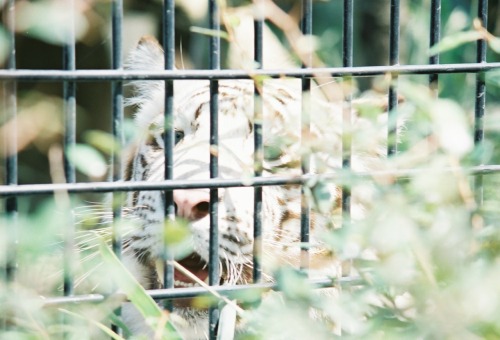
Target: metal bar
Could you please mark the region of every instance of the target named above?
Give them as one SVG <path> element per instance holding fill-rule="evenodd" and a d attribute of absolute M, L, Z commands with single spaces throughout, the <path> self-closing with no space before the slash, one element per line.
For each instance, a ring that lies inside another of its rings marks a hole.
<path fill-rule="evenodd" d="M 352 77 L 348 76 L 343 78 L 343 85 L 344 97 L 342 123 L 342 167 L 344 171 L 351 172 L 352 152 L 352 125 L 353 120 L 352 93 Z M 343 67 L 353 67 L 353 23 L 354 19 L 353 8 L 353 0 L 344 0 L 343 9 L 343 46 L 342 51 Z M 342 228 L 349 228 L 351 223 L 351 190 L 350 185 L 342 185 Z M 342 266 L 342 272 L 339 276 L 346 276 L 350 275 L 351 262 L 348 266 Z"/>
<path fill-rule="evenodd" d="M 440 41 L 441 19 L 441 0 L 431 0 L 430 15 L 430 35 L 429 46 L 431 47 L 435 45 Z M 438 85 L 438 74 L 429 74 L 429 81 L 431 88 L 435 89 L 437 95 Z M 436 54 L 429 57 L 429 64 L 439 64 L 439 54 Z"/>
<path fill-rule="evenodd" d="M 256 0 L 254 6 L 255 6 L 254 29 L 254 60 L 257 64 L 257 69 L 263 69 L 263 33 L 264 15 L 262 6 L 263 6 L 262 0 Z"/>
<path fill-rule="evenodd" d="M 211 296 L 204 287 L 192 287 L 190 288 L 160 289 L 156 290 L 146 290 L 147 294 L 156 300 L 182 298 L 191 298 L 199 296 Z M 110 296 L 106 296 L 98 294 L 87 294 L 68 297 L 59 297 L 45 298 L 42 305 L 47 308 L 59 306 L 65 304 L 92 303 L 97 303 L 102 302 L 109 298 L 119 297 L 123 298 L 123 294 L 114 294 Z M 257 284 L 252 284 L 232 286 L 214 286 L 211 289 L 222 295 L 229 297 L 243 297 L 245 293 L 259 291 L 264 292 L 270 290 L 279 291 L 279 286 L 274 283 L 261 283 Z M 328 278 L 308 280 L 308 283 L 315 288 L 325 288 L 337 285 L 357 285 L 363 282 L 361 278 L 357 277 L 343 277 L 341 278 Z"/>
<path fill-rule="evenodd" d="M 210 44 L 209 65 L 210 71 L 216 70 L 220 70 L 220 34 L 217 33 L 210 36 Z M 220 17 L 218 1 L 214 0 L 209 0 L 209 25 L 210 29 L 216 32 L 220 32 Z"/>
<path fill-rule="evenodd" d="M 253 124 L 254 138 L 254 176 L 258 177 L 262 176 L 262 170 L 264 157 L 262 129 L 263 119 L 263 104 L 262 97 L 260 93 L 263 89 L 264 83 L 259 84 L 255 83 L 254 88 L 255 97 L 254 104 L 254 120 Z M 254 187 L 254 211 L 253 215 L 254 223 L 253 237 L 254 241 L 253 248 L 253 283 L 261 282 L 262 276 L 262 270 L 260 261 L 263 253 L 261 238 L 262 234 L 262 207 L 263 191 L 261 187 Z M 262 1 L 257 1 L 253 4 L 256 7 L 254 21 L 254 59 L 258 69 L 263 69 L 263 31 L 264 17 L 262 11 Z"/>
<path fill-rule="evenodd" d="M 111 156 L 112 174 L 113 183 L 123 179 L 122 171 L 123 165 L 121 154 L 124 143 L 123 122 L 123 83 L 120 79 L 111 83 L 112 91 L 112 134 L 114 138 L 116 147 L 114 148 Z M 123 4 L 122 0 L 113 0 L 112 5 L 112 68 L 116 70 L 123 70 L 122 54 L 123 46 L 122 42 L 123 36 L 122 30 L 123 22 Z M 112 250 L 118 258 L 121 258 L 122 250 L 122 234 L 119 221 L 122 216 L 122 207 L 124 200 L 124 193 L 112 191 L 112 198 L 113 219 L 112 228 Z M 121 329 L 113 323 L 112 329 L 119 334 L 121 334 Z M 121 310 L 119 307 L 115 312 L 117 315 L 121 315 Z"/>
<path fill-rule="evenodd" d="M 389 65 L 399 65 L 399 53 L 400 31 L 400 0 L 391 0 L 390 11 L 390 35 L 389 58 Z"/>
<path fill-rule="evenodd" d="M 300 269 L 307 271 L 309 268 L 310 263 L 309 248 L 308 244 L 310 239 L 310 213 L 311 209 L 309 201 L 307 198 L 304 186 L 301 186 L 301 205 L 300 238 L 300 245 L 301 249 L 300 256 Z M 302 128 L 301 130 L 302 136 L 307 136 L 310 132 L 310 120 L 309 116 L 311 115 L 311 78 L 302 77 Z M 306 36 L 310 36 L 312 33 L 312 0 L 302 0 L 302 16 L 301 27 L 302 33 Z M 308 174 L 310 171 L 310 155 L 303 155 L 301 161 L 302 174 Z M 312 54 L 307 57 L 307 65 L 303 64 L 303 68 L 312 67 Z"/>
<path fill-rule="evenodd" d="M 165 63 L 165 70 L 175 70 L 175 0 L 165 0 L 164 5 L 163 36 L 163 40 Z"/>
<path fill-rule="evenodd" d="M 63 86 L 64 110 L 65 123 L 64 140 L 64 171 L 67 183 L 75 183 L 75 167 L 68 159 L 68 151 L 75 145 L 76 139 L 76 85 L 75 81 L 64 81 Z M 63 284 L 63 292 L 65 296 L 73 295 L 73 278 L 72 269 L 74 266 L 74 245 L 75 225 L 72 210 L 72 206 L 70 206 L 70 214 L 68 218 L 68 225 L 64 230 Z M 65 43 L 63 46 L 63 70 L 73 71 L 76 69 L 75 46 L 74 8 L 74 1 L 71 0 L 65 3 L 67 12 L 66 15 L 70 18 L 69 25 L 66 32 Z"/>
<path fill-rule="evenodd" d="M 482 73 L 476 73 L 476 89 L 475 112 L 474 135 L 474 139 L 476 147 L 482 147 L 484 138 L 484 118 L 486 102 L 486 92 L 485 75 Z M 483 202 L 483 177 L 480 175 L 475 177 L 474 182 L 474 189 L 476 202 L 480 207 Z M 483 27 L 487 27 L 488 0 L 478 0 L 478 16 L 482 23 Z M 477 50 L 476 61 L 482 64 L 486 64 L 486 52 L 487 44 L 484 39 L 477 40 Z M 484 162 L 481 159 L 481 164 Z"/>
<path fill-rule="evenodd" d="M 67 184 L 35 184 L 11 186 L 5 185 L 0 187 L 0 197 L 5 197 L 17 195 L 42 195 L 51 194 L 58 191 L 66 191 L 70 193 L 80 193 L 89 192 L 98 193 L 116 191 L 132 191 L 139 190 L 143 191 L 164 190 L 187 189 L 214 188 L 243 187 L 272 185 L 301 184 L 302 182 L 301 177 L 291 176 L 273 176 L 271 177 L 262 177 L 250 179 L 223 179 L 199 180 L 180 180 L 149 182 L 145 181 L 123 182 L 112 183 L 106 182 L 99 182 Z"/>
<path fill-rule="evenodd" d="M 311 35 L 312 33 L 312 1 L 310 0 L 302 0 L 302 11 L 301 30 L 304 35 Z"/>
<path fill-rule="evenodd" d="M 343 15 L 343 52 L 342 56 L 343 60 L 343 67 L 353 67 L 353 6 L 353 0 L 344 0 Z"/>
<path fill-rule="evenodd" d="M 66 156 L 69 148 L 70 148 L 75 144 L 76 136 L 76 89 L 74 81 L 68 80 L 63 83 L 64 110 L 65 114 L 65 125 L 64 142 L 65 156 Z M 75 57 L 75 45 L 74 24 L 73 20 L 71 20 L 69 27 L 67 27 L 66 36 L 66 42 L 63 46 L 63 70 L 72 71 L 76 70 Z M 75 183 L 75 166 L 65 157 L 64 160 L 64 165 L 66 180 L 69 183 Z M 74 19 L 74 1 L 71 0 L 66 3 L 68 17 Z"/>
<path fill-rule="evenodd" d="M 12 121 L 12 127 L 6 130 L 4 143 L 5 147 L 5 182 L 7 186 L 17 186 L 18 182 L 17 131 L 17 85 L 16 80 L 12 79 L 4 83 L 4 105 L 6 117 L 5 121 Z M 7 226 L 10 229 L 4 234 L 8 236 L 5 258 L 6 259 L 4 271 L 5 280 L 10 281 L 14 280 L 15 272 L 17 265 L 17 247 L 16 249 L 18 229 L 17 218 L 18 209 L 16 196 L 11 196 L 6 198 L 5 205 L 6 217 L 9 222 Z M 6 66 L 10 71 L 15 72 L 16 66 L 15 27 L 15 0 L 9 0 L 6 4 L 4 12 L 4 21 L 7 32 L 11 50 L 7 58 Z"/>
<path fill-rule="evenodd" d="M 195 79 L 206 80 L 249 79 L 256 76 L 267 76 L 271 78 L 292 77 L 306 77 L 325 78 L 349 76 L 357 77 L 389 74 L 396 75 L 422 75 L 436 73 L 448 74 L 453 73 L 472 73 L 485 72 L 500 69 L 500 61 L 490 63 L 463 63 L 459 64 L 419 65 L 364 66 L 350 67 L 346 68 L 342 67 L 295 69 L 252 70 L 252 72 L 228 69 L 211 71 L 207 70 L 144 71 L 120 70 L 77 70 L 72 72 L 53 70 L 0 70 L 0 80 L 37 81 L 52 81 L 56 82 L 67 80 L 85 81 L 140 80 L 191 80 Z"/>
<path fill-rule="evenodd" d="M 251 79 L 256 76 L 267 76 L 271 78 L 294 77 L 300 78 L 305 77 L 325 78 L 350 76 L 357 77 L 383 75 L 387 74 L 398 75 L 423 75 L 435 73 L 445 74 L 456 73 L 471 73 L 486 72 L 500 69 L 500 62 L 493 62 L 489 63 L 463 63 L 459 64 L 419 65 L 362 66 L 350 67 L 341 67 L 294 69 L 253 70 L 249 72 L 244 70 L 185 70 L 143 71 L 121 70 L 80 70 L 72 71 L 50 70 L 27 70 L 23 69 L 9 70 L 0 70 L 0 80 L 37 81 L 57 82 L 67 80 L 83 81 L 142 80 L 187 80 L 191 79 L 210 80 L 245 79 Z"/>
<path fill-rule="evenodd" d="M 112 177 L 114 182 L 122 180 L 122 164 L 121 149 L 124 143 L 123 126 L 123 94 L 122 81 L 114 81 L 112 84 L 112 133 L 115 140 L 116 149 L 113 150 L 112 159 Z M 112 45 L 112 68 L 118 70 L 123 69 L 122 52 L 122 35 L 123 5 L 122 0 L 113 0 L 112 5 L 112 30 L 113 34 Z M 122 213 L 123 195 L 118 193 L 113 193 L 113 220 L 120 219 Z M 120 232 L 117 228 L 117 224 L 113 222 L 113 242 L 112 246 L 114 251 L 117 256 L 121 256 L 122 244 Z"/>
<path fill-rule="evenodd" d="M 352 129 L 352 118 L 353 114 L 352 109 L 352 92 L 349 85 L 348 89 L 348 93 L 344 95 L 343 122 L 342 149 L 342 168 L 349 171 L 351 165 L 352 149 L 352 140 L 350 132 Z M 344 67 L 353 67 L 353 0 L 344 0 L 343 23 L 343 53 L 342 55 Z M 343 225 L 347 226 L 350 219 L 350 208 L 351 194 L 349 188 L 344 186 L 342 189 L 342 199 Z M 350 83 L 352 80 L 349 76 L 343 79 Z"/>
<path fill-rule="evenodd" d="M 149 182 L 143 181 L 115 183 L 101 182 L 66 184 L 40 184 L 18 185 L 4 185 L 0 186 L 0 197 L 4 197 L 30 195 L 47 195 L 59 191 L 64 191 L 70 193 L 80 193 L 91 192 L 96 193 L 118 191 L 135 191 L 139 190 L 143 191 L 212 188 L 247 187 L 262 186 L 301 185 L 309 181 L 338 181 L 343 179 L 347 174 L 336 172 L 317 175 L 311 174 L 299 176 L 270 176 L 248 179 L 223 179 L 217 178 L 209 180 L 177 180 L 157 182 Z M 362 179 L 363 178 L 369 179 L 373 177 L 378 177 L 387 176 L 390 178 L 403 178 L 418 175 L 431 170 L 421 169 L 407 169 L 405 170 L 396 170 L 350 173 L 349 176 Z M 466 175 L 487 175 L 500 172 L 500 165 L 482 165 L 473 167 L 444 167 L 441 172 L 446 173 L 460 172 Z"/>
<path fill-rule="evenodd" d="M 220 279 L 219 257 L 218 208 L 218 188 L 210 188 L 210 228 L 209 251 L 209 262 L 208 266 L 209 270 L 209 284 L 212 286 L 218 286 Z M 219 176 L 218 158 L 218 150 L 219 138 L 218 133 L 219 85 L 217 80 L 211 80 L 210 85 L 210 178 L 216 178 Z M 216 70 L 220 69 L 220 35 L 216 34 L 210 37 L 210 45 L 209 66 L 211 70 Z M 217 0 L 209 0 L 209 25 L 210 29 L 216 32 L 220 32 L 219 4 Z M 209 309 L 209 339 L 215 339 L 217 335 L 217 327 L 219 319 L 219 309 L 213 307 Z"/>
<path fill-rule="evenodd" d="M 391 123 L 396 127 L 398 99 L 397 89 L 398 75 L 393 75 L 391 84 L 389 88 L 388 103 L 388 110 L 389 114 L 388 125 L 388 141 L 387 145 L 388 149 L 388 155 L 392 155 L 397 153 L 396 130 L 395 128 L 391 128 Z M 391 0 L 390 13 L 390 35 L 389 58 L 389 65 L 399 65 L 399 51 L 400 29 L 400 0 Z"/>
<path fill-rule="evenodd" d="M 164 176 L 165 180 L 170 180 L 174 178 L 173 159 L 173 150 L 175 143 L 175 135 L 173 126 L 174 116 L 174 85 L 172 80 L 166 80 L 165 84 L 164 137 L 164 155 L 165 161 Z M 163 32 L 164 60 L 164 66 L 165 70 L 174 70 L 175 64 L 175 5 L 174 0 L 165 0 L 164 5 Z M 174 254 L 168 250 L 168 246 L 165 246 L 164 257 L 164 269 L 163 286 L 166 288 L 174 288 L 174 268 L 170 260 L 173 259 Z M 171 189 L 164 192 L 165 198 L 165 217 L 167 221 L 175 221 L 175 208 L 173 192 Z M 164 307 L 171 311 L 173 307 L 172 301 L 165 301 Z"/>

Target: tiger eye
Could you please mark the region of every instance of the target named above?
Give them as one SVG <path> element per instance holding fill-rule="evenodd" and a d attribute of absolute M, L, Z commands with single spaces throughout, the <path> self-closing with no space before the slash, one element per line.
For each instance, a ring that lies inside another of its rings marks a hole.
<path fill-rule="evenodd" d="M 180 130 L 175 130 L 174 133 L 174 139 L 175 145 L 181 141 L 184 137 L 184 131 Z M 162 132 L 161 135 L 161 139 L 164 140 L 165 140 L 165 132 Z"/>
<path fill-rule="evenodd" d="M 184 131 L 180 130 L 175 130 L 175 144 L 179 143 L 184 137 Z"/>

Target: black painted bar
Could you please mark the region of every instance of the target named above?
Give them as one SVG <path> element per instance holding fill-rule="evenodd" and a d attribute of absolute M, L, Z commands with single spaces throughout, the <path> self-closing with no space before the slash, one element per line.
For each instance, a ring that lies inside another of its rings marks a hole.
<path fill-rule="evenodd" d="M 431 47 L 435 45 L 440 41 L 441 19 L 441 0 L 431 0 L 430 15 L 430 35 L 429 46 Z M 429 74 L 429 82 L 432 88 L 436 89 L 436 94 L 438 87 L 438 74 Z M 439 54 L 436 54 L 429 57 L 429 64 L 439 64 Z"/>
<path fill-rule="evenodd" d="M 74 81 L 65 81 L 63 85 L 64 111 L 65 121 L 64 146 L 66 156 L 67 154 L 67 150 L 75 144 L 76 136 L 76 85 Z M 71 20 L 66 32 L 66 41 L 63 47 L 63 70 L 72 71 L 76 70 L 75 57 L 75 47 L 74 24 L 73 20 Z M 64 168 L 67 183 L 75 183 L 75 167 L 65 156 L 64 161 Z M 68 17 L 74 19 L 74 1 L 70 0 L 67 3 Z"/>
<path fill-rule="evenodd" d="M 254 235 L 253 254 L 253 282 L 256 283 L 260 282 L 262 277 L 262 270 L 260 261 L 263 252 L 261 239 L 262 233 L 262 206 L 263 192 L 262 187 L 254 187 L 254 211 L 253 215 L 254 223 L 253 237 Z M 254 176 L 259 178 L 262 174 L 262 168 L 264 157 L 262 129 L 263 121 L 263 102 L 260 92 L 263 88 L 264 84 L 255 84 L 254 89 L 255 96 L 254 105 L 254 120 L 253 124 L 254 138 Z M 257 2 L 253 5 L 257 7 L 255 11 L 256 15 L 254 19 L 254 59 L 258 69 L 263 69 L 263 29 L 264 19 L 261 7 L 262 3 Z"/>
<path fill-rule="evenodd" d="M 389 65 L 399 65 L 399 51 L 400 29 L 400 0 L 391 0 L 390 9 L 390 35 L 389 58 Z M 397 116 L 398 97 L 397 88 L 397 83 L 398 79 L 397 75 L 393 75 L 391 84 L 389 88 L 388 101 L 389 118 L 388 120 L 389 124 L 395 123 Z M 388 155 L 392 155 L 397 153 L 396 132 L 394 128 L 388 128 Z"/>
<path fill-rule="evenodd" d="M 116 149 L 113 150 L 112 159 L 112 167 L 113 181 L 122 181 L 122 176 L 121 170 L 122 164 L 121 150 L 124 143 L 123 128 L 123 96 L 122 81 L 114 81 L 112 84 L 112 133 L 115 140 Z M 113 0 L 112 5 L 112 68 L 118 70 L 123 69 L 122 52 L 122 35 L 123 5 L 122 0 Z M 121 206 L 123 203 L 123 195 L 115 193 L 113 193 L 113 220 L 121 219 Z M 114 251 L 117 256 L 121 256 L 121 250 L 122 244 L 120 232 L 114 229 L 112 246 Z M 115 222 L 113 227 L 116 228 Z"/>
<path fill-rule="evenodd" d="M 67 159 L 68 150 L 74 146 L 76 141 L 76 83 L 73 81 L 64 81 L 63 86 L 64 114 L 65 119 L 64 124 L 65 128 L 64 133 L 64 171 L 67 183 L 75 183 L 75 166 Z M 74 245 L 75 225 L 71 206 L 70 211 L 70 216 L 68 216 L 68 224 L 64 230 L 64 247 L 63 270 L 63 292 L 65 296 L 73 295 L 73 276 L 72 272 L 74 264 Z M 63 47 L 63 70 L 74 71 L 76 68 L 75 43 L 74 13 L 75 7 L 74 1 L 70 0 L 65 3 L 67 7 L 67 15 L 70 19 L 70 24 L 67 28 L 65 40 Z"/>
<path fill-rule="evenodd" d="M 353 67 L 353 16 L 354 18 L 353 9 L 353 0 L 344 0 L 343 15 L 343 51 L 342 55 L 343 63 L 343 67 Z"/>
<path fill-rule="evenodd" d="M 219 284 L 220 277 L 219 268 L 218 215 L 218 188 L 215 187 L 210 189 L 210 229 L 209 252 L 209 285 L 214 286 Z M 217 150 L 219 142 L 218 130 L 219 90 L 219 85 L 217 80 L 211 80 L 210 85 L 210 178 L 216 178 L 219 176 L 218 157 Z M 220 36 L 216 34 L 210 37 L 210 47 L 209 66 L 211 70 L 216 70 L 220 69 Z M 209 26 L 213 31 L 220 32 L 220 24 L 218 0 L 209 0 Z M 219 316 L 219 308 L 209 308 L 209 339 L 216 339 L 217 333 L 217 327 Z"/>
<path fill-rule="evenodd" d="M 310 212 L 311 208 L 307 198 L 304 186 L 301 186 L 301 219 L 300 240 L 301 244 L 300 267 L 303 270 L 308 270 L 310 262 L 308 245 L 310 238 Z M 311 78 L 302 77 L 302 127 L 301 132 L 303 136 L 309 134 L 310 128 L 309 123 L 305 124 L 304 122 L 309 122 L 310 118 L 307 116 L 312 114 L 311 109 Z M 307 36 L 312 34 L 312 0 L 302 0 L 302 14 L 301 29 L 303 34 Z M 302 174 L 308 174 L 310 171 L 310 155 L 303 155 L 301 161 Z M 312 56 L 308 56 L 308 65 L 303 64 L 303 68 L 311 67 Z"/>
<path fill-rule="evenodd" d="M 122 159 L 121 154 L 124 143 L 123 122 L 123 81 L 115 81 L 111 83 L 112 89 L 112 134 L 114 138 L 116 148 L 113 149 L 112 160 L 112 178 L 114 182 L 122 180 Z M 118 70 L 123 69 L 122 52 L 122 35 L 123 5 L 122 0 L 113 0 L 112 5 L 112 68 Z M 113 220 L 116 221 L 122 217 L 122 207 L 124 195 L 113 191 Z M 113 232 L 112 247 L 115 254 L 120 258 L 122 250 L 122 242 L 121 233 L 118 229 L 118 223 L 113 223 Z"/>
<path fill-rule="evenodd" d="M 16 186 L 18 182 L 17 129 L 17 84 L 15 80 L 11 80 L 4 83 L 4 111 L 6 115 L 5 121 L 12 121 L 12 127 L 6 130 L 5 139 L 2 143 L 5 143 L 5 182 L 7 186 Z M 14 280 L 15 272 L 17 265 L 17 250 L 16 246 L 18 230 L 17 217 L 18 209 L 16 196 L 9 196 L 5 201 L 5 209 L 8 223 L 7 228 L 9 228 L 6 235 L 8 235 L 7 249 L 3 250 L 6 254 L 5 272 L 4 274 L 6 281 L 10 281 Z M 6 28 L 11 49 L 7 58 L 6 65 L 9 71 L 16 72 L 16 66 L 15 27 L 15 0 L 8 0 L 5 5 L 4 16 L 5 28 Z"/>
<path fill-rule="evenodd" d="M 343 17 L 343 47 L 342 51 L 343 65 L 345 67 L 353 67 L 353 0 L 344 0 Z M 348 93 L 344 95 L 343 120 L 343 131 L 352 131 L 352 96 L 350 84 L 347 87 Z M 350 133 L 343 133 L 342 138 L 342 163 L 343 169 L 349 170 L 351 165 L 352 149 L 352 139 Z M 344 186 L 342 189 L 342 201 L 343 223 L 345 228 L 348 224 L 350 219 L 351 195 L 349 188 Z M 351 76 L 343 79 L 350 83 L 352 80 Z"/>
<path fill-rule="evenodd" d="M 111 82 L 112 100 L 112 133 L 115 143 L 111 157 L 112 171 L 112 180 L 115 182 L 123 180 L 122 171 L 123 164 L 122 157 L 122 148 L 124 144 L 123 121 L 124 117 L 123 110 L 123 81 L 119 80 Z M 123 70 L 122 52 L 123 48 L 123 34 L 122 30 L 123 24 L 123 4 L 122 0 L 112 0 L 112 68 L 116 70 Z M 119 227 L 122 214 L 122 207 L 125 195 L 123 193 L 112 191 L 112 209 L 113 213 L 112 234 L 112 250 L 117 257 L 121 259 L 122 249 L 122 233 Z M 117 334 L 121 334 L 122 330 L 113 323 L 112 328 Z M 121 310 L 119 307 L 115 312 L 117 315 L 121 315 Z"/>
<path fill-rule="evenodd" d="M 164 153 L 165 161 L 164 176 L 165 180 L 170 180 L 174 178 L 173 159 L 173 150 L 175 143 L 175 133 L 173 128 L 174 114 L 174 84 L 172 80 L 165 80 L 165 84 L 164 137 Z M 175 0 L 164 0 L 163 36 L 164 56 L 164 66 L 165 70 L 174 70 L 175 66 Z M 174 254 L 171 253 L 166 245 L 164 253 L 164 275 L 163 280 L 165 288 L 174 288 L 174 268 L 169 260 L 173 259 Z M 170 221 L 175 221 L 175 207 L 172 189 L 164 191 L 165 199 L 165 220 Z M 167 300 L 164 304 L 166 309 L 172 310 L 172 302 Z"/>
<path fill-rule="evenodd" d="M 484 118 L 486 102 L 486 92 L 485 75 L 482 73 L 476 73 L 476 87 L 475 110 L 474 139 L 475 145 L 480 147 L 483 145 L 484 135 Z M 474 182 L 474 187 L 476 203 L 481 206 L 483 202 L 483 177 L 480 175 L 475 177 Z M 487 27 L 488 0 L 478 0 L 478 16 L 482 23 L 483 27 Z M 484 39 L 477 40 L 477 49 L 476 62 L 484 64 L 486 63 L 486 56 L 487 44 Z"/>

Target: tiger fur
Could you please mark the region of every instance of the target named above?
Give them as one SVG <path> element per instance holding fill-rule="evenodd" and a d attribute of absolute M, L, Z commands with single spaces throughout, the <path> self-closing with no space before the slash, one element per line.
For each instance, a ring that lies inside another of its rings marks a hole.
<path fill-rule="evenodd" d="M 342 167 L 342 105 L 326 103 L 320 98 L 310 97 L 311 108 L 308 117 L 311 128 L 308 134 L 301 134 L 302 93 L 299 80 L 265 80 L 262 91 L 263 111 L 263 142 L 266 156 L 263 165 L 263 177 L 275 174 L 301 175 L 301 155 L 308 154 L 313 172 L 331 172 Z M 174 179 L 195 180 L 209 179 L 209 156 L 211 151 L 209 139 L 210 91 L 208 81 L 174 81 L 174 128 L 176 135 L 176 144 L 173 151 L 174 163 Z M 247 80 L 219 81 L 219 145 L 217 151 L 220 169 L 219 178 L 248 178 L 254 175 L 254 133 L 253 129 L 254 105 L 254 82 Z M 252 281 L 253 221 L 253 188 L 249 187 L 219 188 L 218 220 L 219 232 L 220 284 L 242 284 Z M 156 191 L 128 192 L 125 215 L 139 222 L 136 228 L 129 233 L 124 243 L 124 262 L 145 289 L 162 288 L 162 276 L 156 265 L 163 252 L 162 231 L 165 215 L 163 193 Z M 271 280 L 272 269 L 279 265 L 299 266 L 300 244 L 301 191 L 299 186 L 265 186 L 263 190 L 262 239 L 264 280 Z M 124 177 L 128 181 L 161 181 L 164 177 L 164 145 L 163 141 L 164 111 L 164 82 L 143 80 L 134 82 L 136 93 L 128 102 L 137 107 L 135 121 L 141 137 L 129 155 Z M 193 271 L 206 271 L 209 239 L 208 189 L 174 191 L 177 217 L 189 220 L 193 257 L 199 263 Z M 340 190 L 333 184 L 328 184 L 329 199 L 321 214 L 313 208 L 310 247 L 312 272 L 317 271 L 324 275 L 339 275 L 339 264 L 332 260 L 324 261 L 320 235 L 331 227 L 332 213 L 339 205 Z M 368 132 L 353 145 L 352 170 L 359 171 L 374 168 L 384 148 L 379 131 L 386 131 L 375 123 L 356 119 Z M 163 70 L 163 52 L 154 38 L 145 37 L 141 40 L 128 59 L 128 68 L 134 70 Z M 173 311 L 187 322 L 176 325 L 186 338 L 205 338 L 207 329 L 207 312 L 189 307 L 176 305 Z M 149 332 L 132 306 L 127 305 L 123 313 L 125 321 L 135 333 Z M 354 218 L 362 214 L 362 208 L 369 199 L 369 190 L 352 197 L 352 213 Z M 176 280 L 176 286 L 186 285 Z M 316 262 L 320 268 L 314 268 Z"/>

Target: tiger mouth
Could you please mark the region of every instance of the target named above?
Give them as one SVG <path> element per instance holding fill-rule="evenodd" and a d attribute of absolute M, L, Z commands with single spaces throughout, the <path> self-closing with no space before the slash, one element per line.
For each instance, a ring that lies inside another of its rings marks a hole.
<path fill-rule="evenodd" d="M 183 259 L 177 261 L 178 263 L 192 274 L 202 281 L 206 283 L 209 275 L 207 262 L 202 259 L 198 254 L 193 253 Z M 199 284 L 195 282 L 195 280 L 179 270 L 175 270 L 174 277 L 174 288 L 181 288 L 199 286 Z"/>

